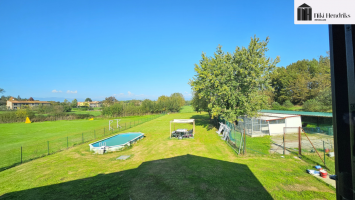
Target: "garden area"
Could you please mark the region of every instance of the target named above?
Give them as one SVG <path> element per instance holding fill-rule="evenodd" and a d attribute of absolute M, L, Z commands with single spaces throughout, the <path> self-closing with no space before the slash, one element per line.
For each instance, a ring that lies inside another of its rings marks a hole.
<path fill-rule="evenodd" d="M 312 165 L 302 160 L 287 155 L 283 158 L 278 155 L 253 155 L 245 156 L 239 155 L 225 142 L 216 134 L 216 130 L 212 125 L 207 112 L 200 113 L 181 113 L 165 115 L 138 125 L 123 132 L 141 132 L 145 134 L 145 138 L 126 150 L 100 155 L 90 152 L 88 142 L 51 155 L 28 162 L 0 172 L 0 198 L 13 199 L 23 198 L 28 199 L 34 198 L 41 199 L 90 199 L 94 198 L 105 199 L 260 199 L 335 199 L 335 189 L 306 173 L 306 169 L 312 168 Z M 195 138 L 179 140 L 170 139 L 168 135 L 169 131 L 169 121 L 175 119 L 196 119 L 196 133 Z M 265 138 L 254 143 L 264 150 L 263 144 L 271 138 Z M 128 160 L 116 160 L 120 155 L 131 155 Z M 250 141 L 255 138 L 246 138 Z"/>

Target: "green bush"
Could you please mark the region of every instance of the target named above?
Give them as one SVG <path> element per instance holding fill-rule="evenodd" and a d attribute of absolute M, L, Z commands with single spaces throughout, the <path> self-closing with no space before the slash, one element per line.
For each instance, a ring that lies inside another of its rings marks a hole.
<path fill-rule="evenodd" d="M 283 107 L 290 108 L 294 106 L 291 102 L 290 100 L 287 100 L 283 103 Z"/>
<path fill-rule="evenodd" d="M 272 104 L 272 108 L 270 109 L 275 110 L 290 110 L 290 109 L 284 106 L 282 106 L 277 102 L 273 102 Z"/>
<path fill-rule="evenodd" d="M 307 111 L 316 112 L 322 111 L 323 107 L 324 107 L 323 104 L 315 99 L 309 99 L 311 100 L 307 100 L 303 105 L 303 110 Z"/>
<path fill-rule="evenodd" d="M 277 102 L 273 102 L 272 105 L 272 107 L 277 107 L 282 106 Z"/>

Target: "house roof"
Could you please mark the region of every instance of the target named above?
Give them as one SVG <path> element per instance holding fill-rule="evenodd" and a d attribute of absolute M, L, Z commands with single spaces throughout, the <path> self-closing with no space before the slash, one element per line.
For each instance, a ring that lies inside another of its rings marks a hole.
<path fill-rule="evenodd" d="M 11 101 L 9 102 L 16 103 L 48 103 L 48 104 L 51 102 L 43 101 Z"/>
<path fill-rule="evenodd" d="M 265 113 L 272 113 L 283 114 L 296 115 L 307 116 L 324 117 L 332 117 L 332 113 L 320 112 L 313 112 L 297 111 L 293 111 L 277 110 L 262 110 L 258 112 Z"/>

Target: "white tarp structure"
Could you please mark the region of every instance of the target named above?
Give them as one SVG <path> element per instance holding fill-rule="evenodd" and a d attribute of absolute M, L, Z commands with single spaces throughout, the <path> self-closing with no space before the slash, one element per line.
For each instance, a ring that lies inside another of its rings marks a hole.
<path fill-rule="evenodd" d="M 302 126 L 301 119 L 300 115 L 283 114 L 269 113 L 259 113 L 259 116 L 250 118 L 246 116 L 242 116 L 238 117 L 239 121 L 237 126 L 240 131 L 244 129 L 247 135 L 254 137 L 266 135 L 274 135 L 283 134 L 285 127 L 298 127 Z M 286 133 L 291 133 L 294 129 L 285 129 Z"/>
<path fill-rule="evenodd" d="M 171 132 L 172 134 L 171 128 L 171 124 L 174 123 L 192 123 L 193 125 L 193 137 L 195 134 L 195 119 L 175 119 L 172 121 L 170 121 L 170 139 L 171 137 Z"/>

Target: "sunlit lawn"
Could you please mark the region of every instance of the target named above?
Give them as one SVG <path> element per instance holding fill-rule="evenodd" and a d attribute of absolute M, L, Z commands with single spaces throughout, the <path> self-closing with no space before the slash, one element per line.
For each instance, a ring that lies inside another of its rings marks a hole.
<path fill-rule="evenodd" d="M 303 161 L 289 156 L 282 157 L 275 155 L 239 157 L 216 133 L 214 129 L 210 126 L 207 114 L 187 113 L 166 115 L 130 129 L 129 131 L 139 131 L 145 133 L 146 137 L 131 148 L 124 151 L 99 155 L 90 153 L 88 143 L 14 167 L 10 169 L 0 172 L 0 193 L 4 198 L 15 199 L 335 199 L 335 190 L 304 171 L 311 166 Z M 196 134 L 194 139 L 169 139 L 169 122 L 173 119 L 185 119 L 188 118 L 196 118 Z M 115 160 L 121 155 L 131 155 L 130 159 L 123 161 Z"/>
<path fill-rule="evenodd" d="M 194 111 L 192 106 L 183 106 L 180 110 L 179 112 L 182 113 L 189 113 L 196 112 Z"/>

